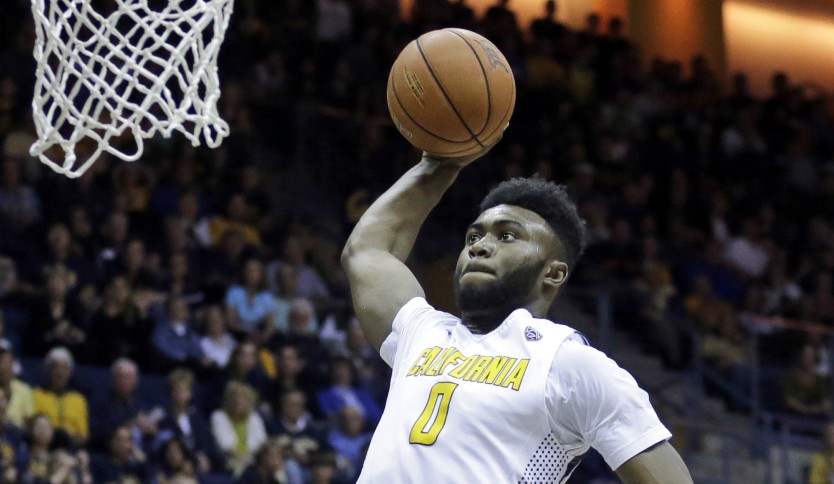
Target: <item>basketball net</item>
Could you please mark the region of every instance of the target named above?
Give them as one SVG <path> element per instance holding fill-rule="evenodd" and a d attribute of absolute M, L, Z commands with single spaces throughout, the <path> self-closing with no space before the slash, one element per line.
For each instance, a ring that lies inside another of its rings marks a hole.
<path fill-rule="evenodd" d="M 103 152 L 127 161 L 135 161 L 143 155 L 144 141 L 158 133 L 168 138 L 174 130 L 180 132 L 195 146 L 200 146 L 200 133 L 209 147 L 216 148 L 229 133 L 228 125 L 216 111 L 220 90 L 217 68 L 217 58 L 233 8 L 233 0 L 161 0 L 159 8 L 153 8 L 147 0 L 110 0 L 112 11 L 101 13 L 94 8 L 92 0 L 31 0 L 37 35 L 34 56 L 37 62 L 36 83 L 32 106 L 38 140 L 30 147 L 30 154 L 57 172 L 73 178 L 82 175 Z M 83 143 L 84 147 L 77 158 L 76 147 Z M 55 153 L 54 146 L 60 146 L 64 154 Z"/>

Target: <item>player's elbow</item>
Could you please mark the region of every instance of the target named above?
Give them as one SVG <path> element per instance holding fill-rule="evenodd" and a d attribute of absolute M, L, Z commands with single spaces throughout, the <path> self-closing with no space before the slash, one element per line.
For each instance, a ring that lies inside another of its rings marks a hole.
<path fill-rule="evenodd" d="M 352 236 L 345 245 L 341 254 L 341 264 L 344 270 L 348 272 L 354 267 L 357 259 L 362 254 L 361 244 L 357 244 Z"/>
<path fill-rule="evenodd" d="M 355 250 L 352 243 L 348 242 L 345 245 L 341 253 L 341 259 L 340 257 L 341 264 L 343 269 L 347 271 L 350 269 L 350 264 L 352 260 Z"/>

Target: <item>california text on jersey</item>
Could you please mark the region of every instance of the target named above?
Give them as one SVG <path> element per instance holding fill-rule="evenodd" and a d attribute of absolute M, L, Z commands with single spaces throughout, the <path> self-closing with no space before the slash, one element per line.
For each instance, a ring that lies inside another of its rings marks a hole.
<path fill-rule="evenodd" d="M 433 376 L 446 375 L 460 380 L 494 385 L 519 391 L 530 359 L 520 359 L 504 356 L 491 356 L 475 355 L 466 357 L 455 347 L 443 348 L 436 346 L 424 350 L 409 370 L 407 376 Z"/>

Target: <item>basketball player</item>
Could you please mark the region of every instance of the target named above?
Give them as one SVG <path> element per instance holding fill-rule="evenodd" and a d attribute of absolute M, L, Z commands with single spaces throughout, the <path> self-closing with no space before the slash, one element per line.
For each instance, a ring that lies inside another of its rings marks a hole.
<path fill-rule="evenodd" d="M 543 319 L 582 251 L 583 224 L 562 187 L 536 179 L 518 179 L 501 184 L 484 198 L 481 214 L 467 230 L 453 280 L 461 319 L 430 307 L 418 282 L 405 264 L 423 221 L 464 167 L 484 154 L 443 161 L 426 156 L 372 204 L 359 220 L 343 251 L 343 263 L 349 278 L 355 310 L 367 336 L 393 370 L 387 405 L 370 445 L 359 483 L 514 483 L 565 482 L 583 454 L 593 446 L 625 483 L 692 483 L 686 465 L 667 441 L 671 436 L 632 377 L 602 353 L 586 345 L 585 339 L 571 328 Z"/>

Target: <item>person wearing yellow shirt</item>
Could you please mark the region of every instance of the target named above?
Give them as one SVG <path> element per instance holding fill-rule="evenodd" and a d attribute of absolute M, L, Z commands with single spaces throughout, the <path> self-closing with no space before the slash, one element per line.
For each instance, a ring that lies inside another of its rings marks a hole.
<path fill-rule="evenodd" d="M 0 386 L 5 392 L 9 399 L 5 415 L 7 422 L 21 429 L 25 428 L 26 423 L 34 414 L 34 408 L 32 388 L 26 383 L 14 377 L 14 354 L 10 345 L 6 344 L 0 344 Z"/>
<path fill-rule="evenodd" d="M 38 388 L 33 391 L 34 409 L 36 414 L 42 413 L 48 416 L 56 430 L 62 430 L 66 432 L 75 446 L 84 446 L 89 438 L 89 427 L 88 404 L 86 397 L 68 387 L 74 368 L 74 359 L 70 351 L 63 347 L 57 347 L 50 350 L 45 359 L 44 368 L 48 382 L 47 388 Z"/>
<path fill-rule="evenodd" d="M 823 437 L 823 448 L 813 455 L 808 475 L 808 484 L 828 484 L 834 481 L 834 420 L 826 425 Z"/>
<path fill-rule="evenodd" d="M 248 219 L 251 209 L 245 197 L 242 193 L 234 193 L 228 198 L 225 212 L 225 216 L 214 217 L 209 224 L 209 229 L 212 242 L 215 246 L 221 245 L 226 233 L 230 231 L 235 231 L 241 233 L 248 244 L 256 246 L 261 246 L 262 240 L 259 231 Z"/>

